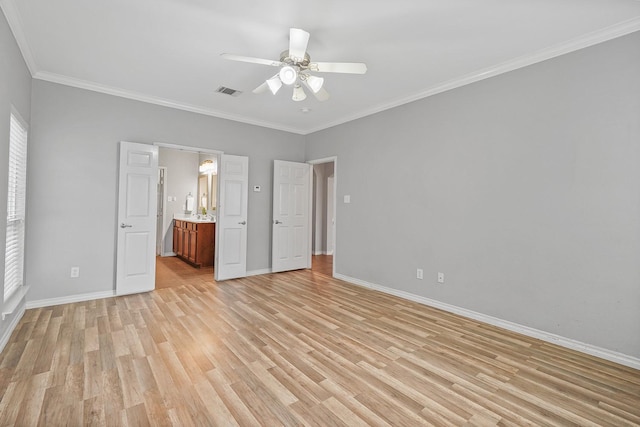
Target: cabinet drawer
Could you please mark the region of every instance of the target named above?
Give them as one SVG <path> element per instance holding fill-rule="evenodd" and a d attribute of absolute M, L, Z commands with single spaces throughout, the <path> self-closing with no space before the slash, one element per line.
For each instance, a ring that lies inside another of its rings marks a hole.
<path fill-rule="evenodd" d="M 190 222 L 186 222 L 186 227 L 188 230 L 193 231 L 197 230 L 197 224 Z"/>
<path fill-rule="evenodd" d="M 175 226 L 179 228 L 183 228 L 184 226 L 184 222 L 179 220 L 175 220 Z"/>

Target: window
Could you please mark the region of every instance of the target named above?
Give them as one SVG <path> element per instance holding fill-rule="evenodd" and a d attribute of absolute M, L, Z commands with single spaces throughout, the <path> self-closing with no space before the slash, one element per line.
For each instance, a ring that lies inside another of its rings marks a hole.
<path fill-rule="evenodd" d="M 12 113 L 10 117 L 10 127 L 9 150 L 7 208 L 7 222 L 5 256 L 4 289 L 4 301 L 14 294 L 23 284 L 24 250 L 25 223 L 27 147 L 27 131 L 26 126 L 16 113 Z"/>

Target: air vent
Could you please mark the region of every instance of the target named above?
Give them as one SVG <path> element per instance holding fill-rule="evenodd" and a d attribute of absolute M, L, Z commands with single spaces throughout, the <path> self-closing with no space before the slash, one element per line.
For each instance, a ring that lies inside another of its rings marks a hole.
<path fill-rule="evenodd" d="M 241 91 L 222 86 L 221 86 L 217 88 L 216 92 L 223 94 L 237 97 L 238 96 L 242 93 Z"/>

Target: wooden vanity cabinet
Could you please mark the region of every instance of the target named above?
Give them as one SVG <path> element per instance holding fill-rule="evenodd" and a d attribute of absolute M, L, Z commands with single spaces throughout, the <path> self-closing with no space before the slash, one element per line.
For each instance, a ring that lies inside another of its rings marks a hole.
<path fill-rule="evenodd" d="M 215 223 L 203 223 L 180 220 L 174 220 L 173 237 L 173 252 L 180 258 L 196 267 L 207 267 L 213 265 L 213 261 L 215 249 Z"/>

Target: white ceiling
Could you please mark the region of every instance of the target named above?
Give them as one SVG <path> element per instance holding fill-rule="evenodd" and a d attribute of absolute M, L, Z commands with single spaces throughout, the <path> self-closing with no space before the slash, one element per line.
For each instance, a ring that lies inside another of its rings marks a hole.
<path fill-rule="evenodd" d="M 640 0 L 398 0 L 391 2 L 384 0 L 253 0 L 237 1 L 199 0 L 0 0 L 2 7 L 34 78 L 42 79 L 283 130 L 305 134 L 549 58 L 619 36 L 640 30 Z M 288 48 L 289 27 L 301 28 L 311 33 L 308 49 L 312 60 L 326 62 L 365 62 L 369 67 L 366 75 L 322 74 L 331 98 L 322 104 L 310 95 L 303 102 L 292 102 L 290 90 L 256 95 L 250 92 L 278 70 L 268 66 L 228 61 L 219 57 L 222 52 L 278 60 L 280 53 Z M 244 91 L 238 98 L 215 93 L 220 85 Z M 312 110 L 302 114 L 303 107 Z"/>

